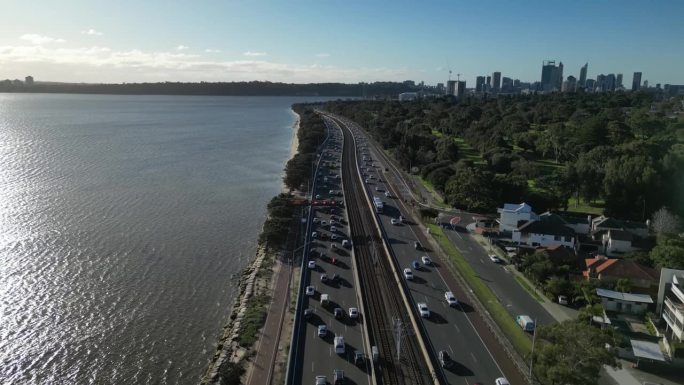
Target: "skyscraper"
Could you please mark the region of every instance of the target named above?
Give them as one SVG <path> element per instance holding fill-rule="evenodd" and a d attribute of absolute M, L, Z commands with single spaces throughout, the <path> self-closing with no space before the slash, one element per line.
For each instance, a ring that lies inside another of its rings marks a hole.
<path fill-rule="evenodd" d="M 25 85 L 28 86 L 32 86 L 34 83 L 34 78 L 32 76 L 29 76 L 25 77 Z"/>
<path fill-rule="evenodd" d="M 499 92 L 501 87 L 501 72 L 493 72 L 492 75 L 492 87 L 494 92 Z"/>
<path fill-rule="evenodd" d="M 616 85 L 616 78 L 615 74 L 608 74 L 605 78 L 605 91 L 615 91 Z"/>
<path fill-rule="evenodd" d="M 480 92 L 484 91 L 485 77 L 483 76 L 477 76 L 476 79 L 476 86 L 475 90 L 476 92 Z"/>
<path fill-rule="evenodd" d="M 588 63 L 585 63 L 585 65 L 581 67 L 580 74 L 579 84 L 578 85 L 583 88 L 586 86 L 587 74 L 588 67 Z"/>
<path fill-rule="evenodd" d="M 455 95 L 456 93 L 456 81 L 452 80 L 449 80 L 447 83 L 446 95 Z"/>
<path fill-rule="evenodd" d="M 641 82 L 642 72 L 634 72 L 633 76 L 632 91 L 636 91 L 640 89 L 641 87 Z"/>
<path fill-rule="evenodd" d="M 616 88 L 623 88 L 623 74 L 619 73 L 618 75 L 617 73 Z"/>
<path fill-rule="evenodd" d="M 597 77 L 595 85 L 595 91 L 601 92 L 606 90 L 606 85 L 605 87 L 606 81 L 606 76 L 603 74 L 598 74 Z"/>
<path fill-rule="evenodd" d="M 563 78 L 563 65 L 561 61 L 557 67 L 554 60 L 546 60 L 543 62 L 542 71 L 541 83 L 543 91 L 560 91 L 562 86 Z"/>
<path fill-rule="evenodd" d="M 575 77 L 571 75 L 572 76 L 568 76 L 567 81 L 563 82 L 562 92 L 574 92 L 576 89 L 576 85 L 577 81 Z"/>
<path fill-rule="evenodd" d="M 489 89 L 491 86 L 491 76 L 487 76 L 486 79 L 486 85 Z"/>
<path fill-rule="evenodd" d="M 502 83 L 501 88 L 503 92 L 511 92 L 513 87 L 513 81 L 511 78 L 507 77 L 503 77 L 502 79 Z"/>
<path fill-rule="evenodd" d="M 466 82 L 464 81 L 460 81 L 460 80 L 456 82 L 455 87 L 455 95 L 457 98 L 461 98 L 465 96 Z"/>

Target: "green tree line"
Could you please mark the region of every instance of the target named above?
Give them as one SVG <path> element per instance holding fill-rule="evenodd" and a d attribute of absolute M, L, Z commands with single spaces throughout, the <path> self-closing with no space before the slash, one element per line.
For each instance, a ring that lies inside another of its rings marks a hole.
<path fill-rule="evenodd" d="M 672 98 L 640 92 L 584 93 L 580 92 L 543 95 L 520 95 L 490 99 L 466 98 L 457 102 L 451 98 L 427 98 L 409 102 L 387 101 L 336 101 L 325 104 L 327 110 L 347 117 L 361 124 L 384 149 L 388 150 L 405 170 L 415 170 L 443 194 L 447 202 L 457 208 L 489 213 L 506 202 L 528 202 L 539 212 L 549 209 L 567 209 L 571 201 L 603 202 L 605 214 L 627 219 L 644 220 L 661 207 L 669 207 L 680 217 L 684 212 L 684 120 L 671 112 L 682 109 L 682 98 Z"/>

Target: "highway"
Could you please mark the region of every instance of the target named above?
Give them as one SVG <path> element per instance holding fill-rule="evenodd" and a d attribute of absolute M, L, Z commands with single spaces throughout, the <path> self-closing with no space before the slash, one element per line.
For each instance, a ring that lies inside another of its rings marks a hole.
<path fill-rule="evenodd" d="M 524 380 L 479 316 L 464 298 L 466 293 L 431 250 L 415 250 L 413 241 L 418 241 L 425 246 L 429 245 L 427 239 L 410 218 L 407 224 L 393 225 L 390 220 L 401 215 L 408 216 L 410 212 L 397 197 L 400 193 L 385 181 L 384 166 L 376 161 L 377 155 L 372 147 L 364 144 L 366 136 L 359 130 L 354 130 L 354 135 L 359 139 L 361 157 L 368 156 L 371 160 L 362 165 L 362 171 L 368 178 L 367 191 L 370 196 L 382 197 L 385 203 L 384 212 L 378 216 L 397 262 L 402 269 L 410 266 L 412 261 L 418 261 L 422 266 L 418 269 L 411 268 L 415 276 L 413 280 L 407 282 L 414 305 L 420 302 L 427 304 L 432 314 L 421 323 L 428 337 L 428 343 L 433 355 L 433 361 L 440 350 L 446 350 L 456 363 L 452 366 L 444 369 L 443 373 L 446 383 L 455 384 L 493 383 L 496 378 L 506 376 L 512 384 L 523 384 Z M 460 305 L 452 308 L 447 305 L 443 295 L 447 291 L 452 291 L 460 301 Z M 431 266 L 425 266 L 420 262 L 423 255 L 429 256 L 435 263 Z M 385 191 L 389 191 L 390 198 L 385 196 Z"/>
<path fill-rule="evenodd" d="M 338 369 L 343 371 L 347 384 L 371 384 L 369 359 L 359 364 L 354 364 L 354 352 L 358 350 L 364 353 L 365 358 L 370 356 L 364 343 L 366 338 L 363 324 L 349 318 L 349 307 L 361 308 L 355 277 L 355 264 L 348 249 L 342 247 L 342 240 L 349 240 L 347 214 L 345 208 L 333 206 L 312 206 L 313 210 L 310 226 L 311 232 L 316 232 L 316 239 L 309 233 L 308 260 L 304 264 L 306 281 L 304 286 L 311 286 L 315 288 L 313 297 L 300 292 L 304 301 L 302 309 L 311 309 L 312 315 L 306 319 L 302 314 L 298 314 L 297 321 L 306 323 L 301 329 L 299 342 L 301 346 L 297 351 L 293 384 L 314 384 L 316 376 L 322 375 L 327 377 L 328 383 L 333 383 L 333 372 Z M 342 134 L 339 129 L 328 127 L 329 138 L 322 152 L 321 163 L 316 176 L 315 189 L 313 193 L 314 200 L 343 200 L 342 192 L 343 188 L 340 175 L 342 143 Z M 335 353 L 333 342 L 335 336 L 343 336 L 345 341 L 345 352 L 340 354 Z M 332 312 L 339 307 L 345 315 L 340 319 L 336 319 Z M 319 325 L 324 325 L 328 328 L 325 336 L 319 337 L 318 332 Z M 328 306 L 321 305 L 321 297 L 324 293 L 330 297 Z M 312 268 L 308 267 L 309 260 L 316 265 Z M 325 283 L 321 279 L 324 274 L 328 278 Z M 338 278 L 332 279 L 336 273 Z M 333 241 L 333 234 L 337 239 Z"/>

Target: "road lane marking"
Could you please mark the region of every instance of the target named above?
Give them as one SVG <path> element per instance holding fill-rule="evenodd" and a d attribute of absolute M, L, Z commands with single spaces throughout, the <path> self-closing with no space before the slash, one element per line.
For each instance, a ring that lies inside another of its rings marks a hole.
<path fill-rule="evenodd" d="M 454 328 L 456 329 L 459 334 L 460 332 L 460 328 L 455 324 L 453 324 Z"/>
<path fill-rule="evenodd" d="M 470 354 L 473 360 L 473 361 L 477 363 L 478 362 L 476 358 L 472 352 Z"/>
<path fill-rule="evenodd" d="M 448 345 L 449 350 L 451 351 L 452 357 L 456 356 L 455 355 L 454 351 L 451 346 L 452 345 Z"/>

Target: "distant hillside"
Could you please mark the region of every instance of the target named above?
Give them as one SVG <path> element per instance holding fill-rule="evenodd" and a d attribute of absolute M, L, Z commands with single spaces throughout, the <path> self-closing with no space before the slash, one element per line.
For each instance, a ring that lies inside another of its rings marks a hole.
<path fill-rule="evenodd" d="M 318 83 L 302 84 L 261 82 L 257 81 L 247 82 L 184 83 L 179 82 L 145 83 L 102 84 L 70 83 L 40 82 L 27 86 L 22 81 L 0 81 L 0 92 L 45 93 L 117 94 L 145 95 L 198 95 L 235 96 L 330 96 L 351 97 L 393 95 L 404 92 L 411 92 L 420 90 L 410 82 L 402 83 L 396 82 L 383 82 L 348 84 L 342 83 Z"/>

